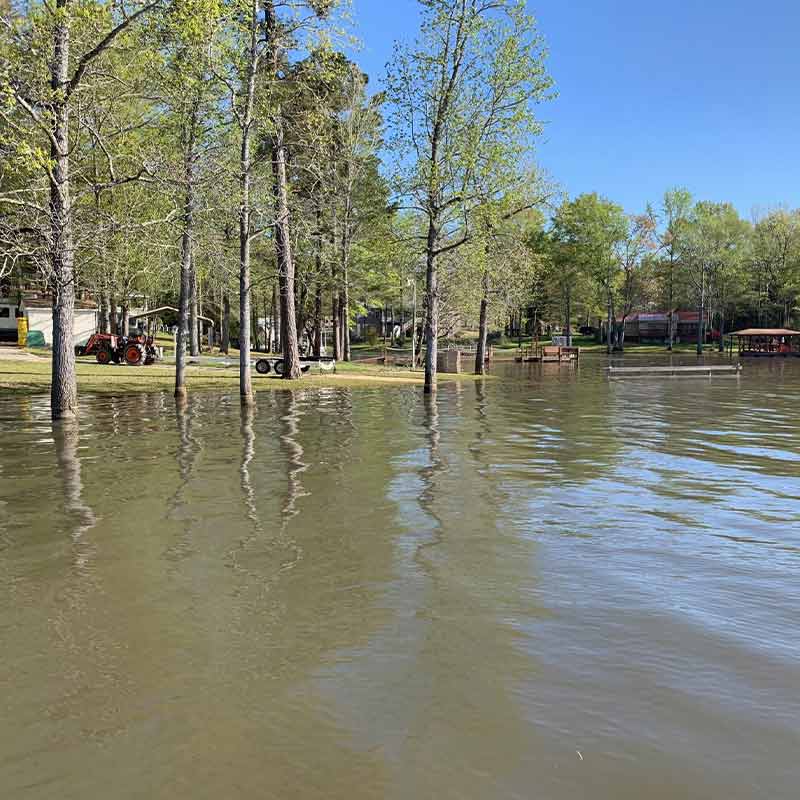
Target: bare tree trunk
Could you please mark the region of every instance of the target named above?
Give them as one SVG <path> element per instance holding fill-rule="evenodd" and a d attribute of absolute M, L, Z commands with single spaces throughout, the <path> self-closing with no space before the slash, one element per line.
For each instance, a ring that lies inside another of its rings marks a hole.
<path fill-rule="evenodd" d="M 273 282 L 272 308 L 273 312 L 273 328 L 274 332 L 273 351 L 277 353 L 282 352 L 282 318 L 279 299 L 277 282 Z"/>
<path fill-rule="evenodd" d="M 227 287 L 223 290 L 222 303 L 222 314 L 221 333 L 220 352 L 228 355 L 230 347 L 230 299 Z"/>
<path fill-rule="evenodd" d="M 475 375 L 485 375 L 486 350 L 488 331 L 488 311 L 489 289 L 489 280 L 488 271 L 485 270 L 482 279 L 482 294 L 480 306 L 479 329 L 478 339 L 476 348 L 475 369 Z"/>
<path fill-rule="evenodd" d="M 323 304 L 321 280 L 318 279 L 315 288 L 314 321 L 313 354 L 316 358 L 322 355 L 322 335 L 323 317 L 322 312 Z M 318 275 L 320 270 L 318 268 Z"/>
<path fill-rule="evenodd" d="M 696 351 L 698 355 L 702 355 L 704 349 L 705 327 L 704 323 L 705 311 L 705 279 L 706 275 L 704 267 L 701 271 L 701 280 L 700 303 L 698 322 L 697 344 Z"/>
<path fill-rule="evenodd" d="M 338 295 L 334 292 L 332 300 L 332 340 L 333 356 L 337 361 L 342 359 L 341 358 L 340 325 L 339 324 L 339 304 Z"/>
<path fill-rule="evenodd" d="M 196 266 L 192 256 L 190 271 L 190 293 L 189 316 L 190 344 L 190 350 L 191 356 L 196 357 L 200 355 L 199 327 L 198 310 L 198 288 Z"/>
<path fill-rule="evenodd" d="M 565 334 L 567 338 L 567 344 L 571 346 L 571 337 L 572 333 L 571 326 L 571 287 L 568 286 L 566 302 L 566 307 Z"/>
<path fill-rule="evenodd" d="M 103 292 L 100 298 L 99 321 L 98 330 L 100 333 L 107 334 L 110 332 L 110 303 L 108 294 Z"/>
<path fill-rule="evenodd" d="M 51 260 L 54 284 L 51 399 L 51 415 L 54 420 L 75 418 L 77 414 L 77 386 L 73 337 L 74 321 L 75 286 L 73 242 L 69 172 L 69 109 L 66 94 L 68 82 L 70 36 L 67 0 L 57 0 L 56 5 L 60 13 L 54 17 L 53 42 L 54 47 L 51 65 L 51 86 L 55 97 L 51 105 L 53 132 L 51 144 L 52 165 L 49 189 L 50 207 Z"/>
<path fill-rule="evenodd" d="M 669 281 L 669 296 L 668 300 L 669 306 L 668 323 L 669 327 L 668 336 L 668 351 L 673 351 L 674 335 L 673 315 L 674 313 L 674 256 L 672 252 L 670 252 Z"/>
<path fill-rule="evenodd" d="M 304 280 L 299 287 L 299 292 L 295 293 L 299 296 L 297 300 L 296 313 L 296 323 L 298 343 L 299 348 L 302 344 L 302 338 L 304 334 L 307 322 L 307 312 L 306 314 L 308 295 L 308 287 Z M 297 289 L 298 284 L 296 280 L 295 285 Z"/>
<path fill-rule="evenodd" d="M 318 201 L 315 206 L 316 224 L 315 251 L 315 271 L 316 277 L 314 299 L 314 323 L 312 352 L 315 357 L 320 357 L 322 350 L 322 333 L 323 323 L 322 304 L 323 300 L 322 275 L 323 238 L 322 233 L 322 210 Z"/>
<path fill-rule="evenodd" d="M 192 107 L 192 113 L 187 127 L 184 132 L 184 189 L 183 226 L 181 247 L 180 287 L 178 329 L 176 343 L 175 399 L 179 402 L 185 402 L 187 397 L 186 378 L 186 349 L 189 324 L 189 311 L 192 275 L 192 251 L 194 235 L 195 191 L 194 173 L 196 124 L 197 120 L 197 105 Z"/>
<path fill-rule="evenodd" d="M 261 30 L 259 0 L 251 0 L 249 14 L 250 40 L 247 69 L 247 81 L 244 94 L 246 103 L 240 119 L 241 127 L 240 160 L 240 198 L 239 231 L 240 256 L 239 271 L 239 303 L 240 309 L 239 344 L 240 400 L 242 404 L 248 405 L 254 402 L 250 356 L 251 282 L 251 203 L 250 199 L 252 166 L 250 149 L 254 123 L 254 104 L 259 57 L 258 52 Z"/>
<path fill-rule="evenodd" d="M 611 354 L 613 351 L 613 326 L 614 322 L 613 317 L 613 305 L 610 290 L 607 290 L 607 354 Z"/>
<path fill-rule="evenodd" d="M 342 283 L 339 301 L 339 311 L 341 318 L 341 353 L 344 361 L 351 361 L 349 322 L 349 293 L 348 278 L 351 241 L 350 221 L 352 210 L 352 196 L 351 163 L 348 159 L 346 169 L 346 193 L 342 227 L 341 256 L 341 269 Z"/>
<path fill-rule="evenodd" d="M 345 361 L 351 361 L 351 347 L 349 321 L 349 297 L 348 274 L 347 266 L 345 266 L 343 272 L 343 290 L 341 300 L 342 334 L 342 345 L 343 357 Z"/>
<path fill-rule="evenodd" d="M 283 332 L 282 336 L 284 368 L 283 378 L 288 379 L 296 379 L 301 377 L 295 303 L 295 276 L 293 256 L 291 246 L 286 163 L 286 154 L 283 139 L 283 127 L 281 119 L 276 119 L 275 130 L 272 151 L 272 159 L 276 217 L 275 232 L 275 241 L 280 291 L 281 316 Z"/>
<path fill-rule="evenodd" d="M 130 336 L 130 321 L 128 301 L 126 297 L 123 301 L 121 309 L 121 335 L 125 337 Z"/>
<path fill-rule="evenodd" d="M 425 324 L 426 344 L 424 394 L 435 394 L 437 389 L 438 320 L 438 278 L 435 251 L 437 240 L 437 232 L 435 222 L 431 217 L 428 226 L 426 249 L 426 309 L 427 313 Z"/>

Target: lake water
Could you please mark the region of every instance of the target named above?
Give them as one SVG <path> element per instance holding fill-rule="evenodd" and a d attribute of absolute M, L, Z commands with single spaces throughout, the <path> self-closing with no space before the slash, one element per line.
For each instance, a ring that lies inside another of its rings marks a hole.
<path fill-rule="evenodd" d="M 0 396 L 0 797 L 18 800 L 236 799 L 533 798 L 540 800 L 795 799 L 800 778 L 800 362 L 748 362 L 741 378 L 606 380 L 601 357 L 587 357 L 578 369 L 553 365 L 499 366 L 499 379 L 443 385 L 433 405 L 414 387 L 260 393 L 255 413 L 241 412 L 236 395 L 195 394 L 184 413 L 165 395 L 82 399 L 80 429 L 50 425 L 47 398 Z"/>

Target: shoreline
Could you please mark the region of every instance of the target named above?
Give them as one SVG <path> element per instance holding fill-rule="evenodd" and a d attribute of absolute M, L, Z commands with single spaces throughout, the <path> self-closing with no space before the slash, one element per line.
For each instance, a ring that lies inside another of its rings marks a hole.
<path fill-rule="evenodd" d="M 253 371 L 253 387 L 255 393 L 270 391 L 287 391 L 302 389 L 347 387 L 352 388 L 367 388 L 401 386 L 424 386 L 423 372 L 372 366 L 358 366 L 357 362 L 349 362 L 334 373 L 306 374 L 294 381 L 285 380 L 274 375 L 262 376 Z M 77 362 L 78 393 L 109 395 L 174 391 L 174 367 L 158 365 L 135 367 L 120 365 L 100 365 L 95 362 Z M 4 358 L 0 352 L 0 394 L 35 395 L 49 393 L 51 381 L 51 360 L 46 358 L 21 359 L 17 358 Z M 189 393 L 196 391 L 239 391 L 239 369 L 188 365 L 187 370 L 187 389 Z M 454 382 L 497 379 L 490 375 L 440 373 L 437 380 L 441 384 Z"/>

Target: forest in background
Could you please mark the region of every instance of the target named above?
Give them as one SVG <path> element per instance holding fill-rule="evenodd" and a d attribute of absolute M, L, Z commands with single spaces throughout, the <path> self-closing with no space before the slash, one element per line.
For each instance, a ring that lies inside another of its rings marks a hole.
<path fill-rule="evenodd" d="M 568 328 L 605 319 L 608 349 L 624 347 L 624 319 L 636 311 L 696 309 L 722 332 L 746 325 L 794 325 L 800 289 L 800 211 L 778 207 L 744 220 L 731 204 L 697 199 L 678 187 L 633 214 L 599 193 L 569 198 L 536 164 L 536 142 L 543 130 L 540 106 L 556 97 L 544 39 L 522 0 L 419 0 L 423 19 L 415 41 L 398 43 L 384 75 L 365 75 L 351 56 L 358 27 L 345 2 L 334 0 L 53 0 L 48 2 L 0 0 L 0 281 L 5 293 L 35 285 L 52 296 L 54 305 L 52 407 L 54 417 L 73 417 L 78 404 L 71 322 L 76 298 L 91 297 L 99 303 L 101 331 L 112 328 L 112 309 L 122 308 L 122 327 L 131 306 L 169 304 L 180 308 L 175 391 L 180 400 L 187 392 L 185 353 L 198 350 L 197 316 L 214 318 L 225 351 L 234 338 L 240 349 L 240 394 L 244 403 L 253 402 L 250 354 L 257 317 L 277 323 L 267 346 L 284 354 L 286 379 L 298 377 L 301 348 L 319 355 L 326 325 L 333 357 L 349 361 L 354 320 L 371 307 L 409 308 L 414 287 L 418 288 L 426 391 L 435 392 L 438 341 L 471 326 L 478 330 L 476 370 L 481 371 L 489 331 L 527 328 L 544 319 Z"/>

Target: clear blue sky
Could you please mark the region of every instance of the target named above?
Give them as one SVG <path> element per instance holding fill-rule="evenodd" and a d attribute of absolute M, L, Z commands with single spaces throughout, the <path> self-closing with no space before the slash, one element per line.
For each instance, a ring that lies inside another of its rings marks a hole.
<path fill-rule="evenodd" d="M 800 205 L 800 4 L 795 0 L 674 0 L 668 3 L 626 0 L 529 0 L 529 10 L 535 14 L 550 49 L 549 68 L 560 94 L 556 100 L 540 107 L 540 117 L 548 123 L 539 149 L 538 160 L 571 195 L 595 190 L 622 204 L 630 212 L 640 210 L 648 200 L 656 202 L 667 187 L 684 184 L 700 199 L 732 201 L 746 217 L 754 206 Z M 411 39 L 418 27 L 417 0 L 353 0 L 357 33 L 364 45 L 357 59 L 377 84 L 396 39 Z"/>

